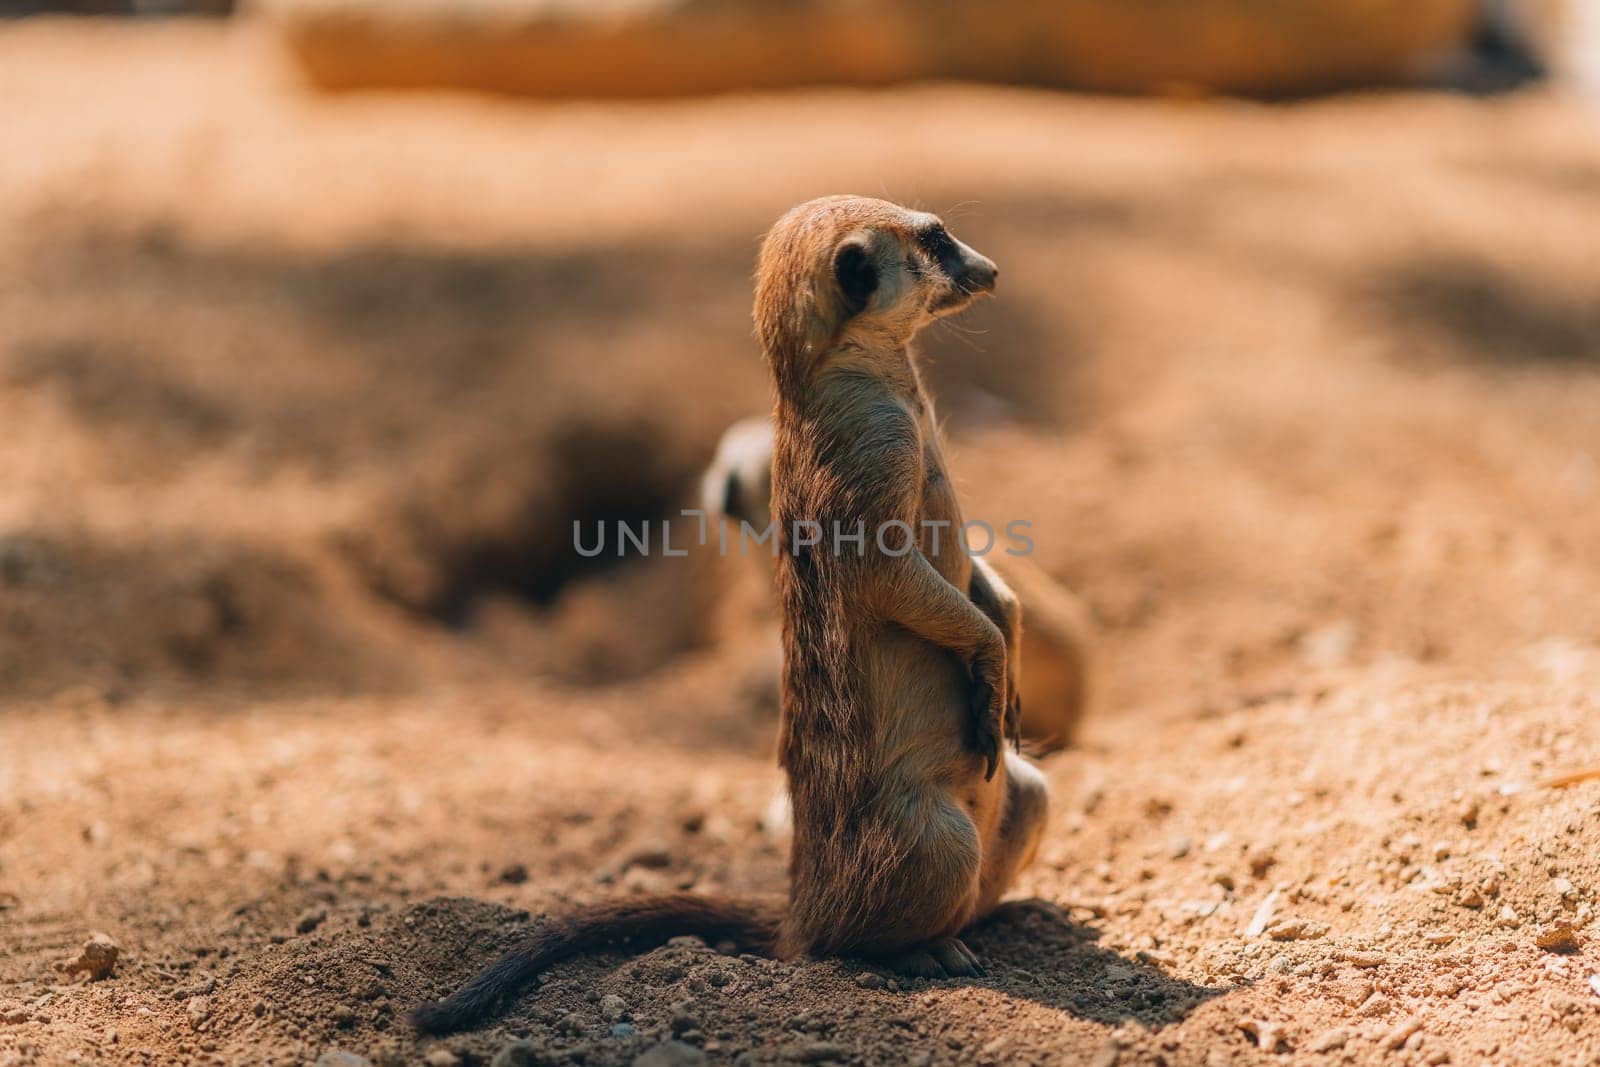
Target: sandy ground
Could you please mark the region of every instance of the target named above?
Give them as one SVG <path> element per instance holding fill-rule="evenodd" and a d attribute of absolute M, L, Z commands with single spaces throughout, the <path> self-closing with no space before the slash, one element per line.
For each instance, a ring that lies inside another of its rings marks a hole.
<path fill-rule="evenodd" d="M 1600 763 L 1600 122 L 1574 104 L 1549 96 L 1345 98 L 1293 107 L 1158 105 L 948 86 L 636 105 L 538 107 L 450 96 L 310 98 L 248 29 L 17 24 L 0 37 L 0 947 L 0 1064 L 428 1064 L 785 1062 L 1195 1064 L 1589 1064 L 1600 1060 L 1600 780 L 1550 787 L 1550 777 Z M 794 200 L 850 189 L 933 207 L 1004 269 L 1002 295 L 927 345 L 971 512 L 1034 522 L 1039 562 L 1085 597 L 1098 623 L 1097 704 L 1080 747 L 1045 762 L 1056 795 L 1044 853 L 1003 912 L 971 933 L 988 979 L 899 982 L 853 962 L 773 963 L 690 942 L 563 965 L 492 1029 L 419 1044 L 400 1023 L 562 902 L 673 886 L 780 892 L 784 843 L 770 828 L 773 643 L 756 572 L 701 558 L 574 567 L 568 520 L 663 516 L 684 502 L 722 427 L 767 401 L 748 321 L 750 263 L 760 231 Z M 97 930 L 121 948 L 111 976 L 92 982 L 58 969 Z"/>

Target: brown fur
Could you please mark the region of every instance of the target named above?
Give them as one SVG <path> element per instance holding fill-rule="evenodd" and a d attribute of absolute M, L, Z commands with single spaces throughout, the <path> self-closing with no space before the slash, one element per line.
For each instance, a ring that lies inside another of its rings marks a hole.
<path fill-rule="evenodd" d="M 1008 555 L 992 564 L 975 558 L 975 567 L 993 567 L 988 578 L 997 595 L 990 601 L 974 600 L 1003 632 L 1009 649 L 1020 649 L 1020 663 L 1014 656 L 1008 666 L 1009 684 L 1021 697 L 1021 732 L 1035 751 L 1050 751 L 1072 743 L 1090 702 L 1091 632 L 1088 609 L 1081 600 L 1028 558 Z M 771 519 L 772 420 L 767 416 L 751 416 L 731 425 L 723 434 L 713 460 L 702 476 L 701 506 L 707 514 L 761 531 Z M 724 581 L 719 607 L 733 619 L 730 628 L 744 629 L 752 618 L 764 618 L 759 602 L 753 607 L 744 582 Z M 777 563 L 764 550 L 751 553 L 755 563 Z M 1008 586 L 1020 603 L 1014 611 L 1002 592 Z M 737 551 L 739 533 L 727 533 L 730 555 Z M 1026 680 L 1021 677 L 1020 664 L 1027 664 Z"/>
<path fill-rule="evenodd" d="M 907 347 L 920 326 L 959 309 L 993 285 L 994 266 L 944 233 L 937 220 L 880 201 L 831 197 L 799 206 L 776 224 L 760 254 L 756 323 L 777 383 L 774 513 L 781 519 L 866 524 L 869 542 L 862 557 L 784 544 L 778 582 L 784 618 L 785 658 L 780 757 L 789 777 L 795 823 L 788 907 L 682 895 L 602 902 L 552 920 L 444 1001 L 414 1011 L 413 1025 L 433 1034 L 459 1029 L 481 1018 L 549 965 L 592 947 L 698 933 L 783 957 L 853 954 L 885 959 L 909 973 L 933 976 L 982 973 L 957 933 L 994 904 L 1037 846 L 1045 814 L 1044 780 L 1030 764 L 1002 748 L 1008 722 L 1007 647 L 1001 630 L 973 602 L 985 599 L 1001 614 L 1016 610 L 947 534 L 936 552 L 928 539 L 899 559 L 879 553 L 869 539 L 880 522 L 945 518 L 960 528 L 959 509 L 945 473 L 933 414 Z"/>
<path fill-rule="evenodd" d="M 945 971 L 939 947 L 992 905 L 1032 853 L 1043 825 L 1043 778 L 1019 757 L 1000 758 L 1013 703 L 1006 664 L 1019 653 L 978 603 L 986 603 L 1013 633 L 1020 624 L 1014 596 L 956 543 L 962 515 L 946 472 L 936 421 L 909 345 L 922 325 L 960 309 L 994 284 L 994 265 L 948 235 L 937 219 L 877 200 L 842 196 L 794 208 L 768 235 L 760 259 L 755 321 L 777 385 L 772 511 L 786 542 L 777 577 L 785 651 L 780 758 L 788 773 L 794 816 L 790 905 L 779 951 L 906 956 L 913 970 L 925 964 L 928 944 Z M 898 557 L 879 551 L 872 534 L 891 521 L 918 531 L 918 549 Z M 827 544 L 836 523 L 843 532 L 869 531 L 862 555 Z M 826 544 L 806 549 L 791 535 L 804 520 L 822 524 Z M 853 288 L 864 261 L 874 283 L 865 299 Z M 937 543 L 922 521 L 949 521 Z"/>

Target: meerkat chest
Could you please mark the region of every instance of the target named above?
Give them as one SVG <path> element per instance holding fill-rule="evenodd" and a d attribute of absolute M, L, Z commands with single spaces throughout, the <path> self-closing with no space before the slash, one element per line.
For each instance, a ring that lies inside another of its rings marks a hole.
<path fill-rule="evenodd" d="M 937 435 L 930 427 L 925 429 L 923 456 L 923 483 L 920 548 L 946 579 L 963 587 L 970 572 L 970 562 L 960 543 L 963 518 L 948 472 Z"/>

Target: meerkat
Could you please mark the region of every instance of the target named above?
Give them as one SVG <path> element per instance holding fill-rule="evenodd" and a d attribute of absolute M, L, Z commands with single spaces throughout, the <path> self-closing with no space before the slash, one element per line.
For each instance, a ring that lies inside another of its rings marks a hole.
<path fill-rule="evenodd" d="M 1026 680 L 1014 672 L 1012 683 L 1022 697 L 1021 732 L 1037 752 L 1048 752 L 1072 743 L 1090 700 L 1090 649 L 1092 628 L 1087 607 L 1081 600 L 1026 557 L 1012 555 L 993 564 L 1003 582 L 1015 591 L 1022 609 L 1005 635 L 1009 647 L 1020 642 L 1021 664 L 1026 665 Z M 707 515 L 762 531 L 771 520 L 771 478 L 773 427 L 770 416 L 744 417 L 725 430 L 700 481 L 700 507 Z M 737 546 L 736 535 L 728 535 L 728 545 Z M 748 607 L 741 601 L 742 617 L 749 615 Z M 1005 617 L 990 617 L 1004 627 Z"/>
<path fill-rule="evenodd" d="M 875 960 L 906 974 L 933 978 L 982 975 L 981 965 L 958 935 L 991 909 L 1038 848 L 1047 812 L 1047 786 L 1038 769 L 1004 744 L 1016 731 L 1004 632 L 978 604 L 1005 618 L 1016 613 L 1015 599 L 947 535 L 936 544 L 923 520 L 960 522 L 933 415 L 909 346 L 919 329 L 994 290 L 995 264 L 952 237 L 937 218 L 879 200 L 832 196 L 794 207 L 768 232 L 759 258 L 755 321 L 777 387 L 772 510 L 785 527 L 777 580 L 785 636 L 779 747 L 794 812 L 787 904 L 680 894 L 602 901 L 552 919 L 445 1000 L 416 1009 L 411 1022 L 427 1033 L 451 1033 L 480 1019 L 546 968 L 578 953 L 618 942 L 641 945 L 691 933 L 781 958 L 851 956 Z M 869 542 L 859 555 L 798 537 L 794 523 L 848 526 L 865 522 Z M 908 551 L 878 551 L 876 529 L 901 523 L 916 536 Z"/>

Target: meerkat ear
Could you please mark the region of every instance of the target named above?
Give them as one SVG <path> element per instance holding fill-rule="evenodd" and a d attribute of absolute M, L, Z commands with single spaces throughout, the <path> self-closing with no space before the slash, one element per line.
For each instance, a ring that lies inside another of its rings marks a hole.
<path fill-rule="evenodd" d="M 848 314 L 855 315 L 865 309 L 878 287 L 879 282 L 877 269 L 872 256 L 867 235 L 857 234 L 844 240 L 835 250 L 833 265 L 835 278 L 843 295 Z"/>

